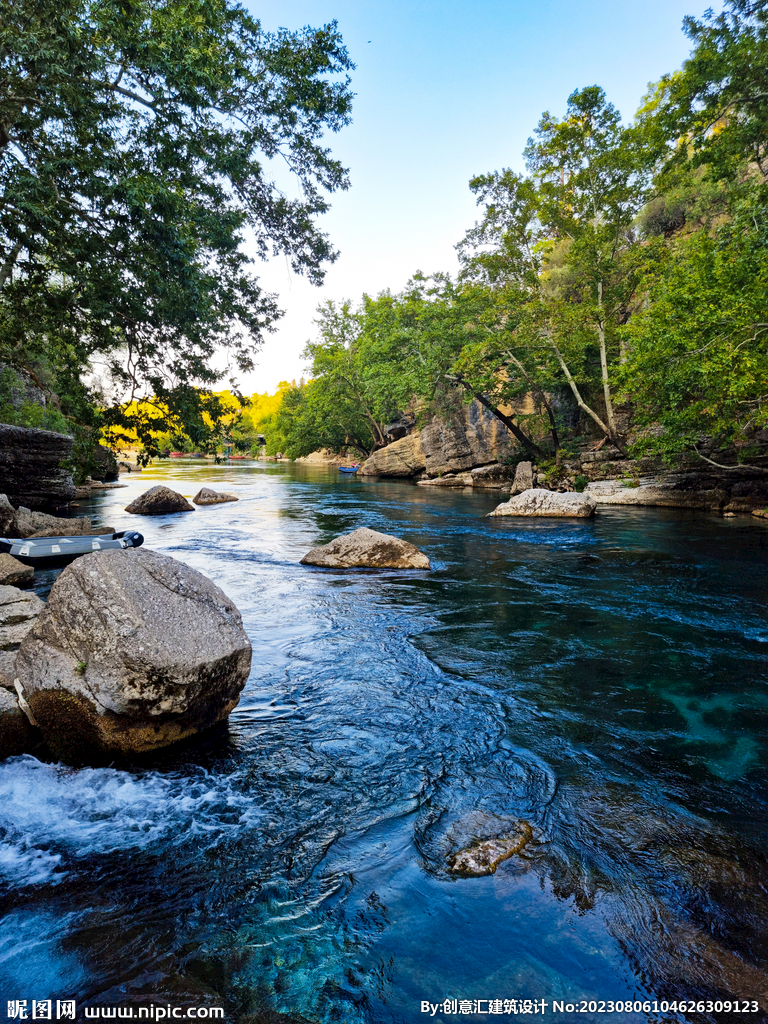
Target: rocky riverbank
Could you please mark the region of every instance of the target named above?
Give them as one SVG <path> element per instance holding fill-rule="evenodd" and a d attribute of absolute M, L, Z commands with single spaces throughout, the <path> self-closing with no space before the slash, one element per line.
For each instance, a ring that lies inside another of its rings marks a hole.
<path fill-rule="evenodd" d="M 760 469 L 737 465 L 719 468 L 694 455 L 678 456 L 671 465 L 660 458 L 626 459 L 618 450 L 597 440 L 588 440 L 577 454 L 555 461 L 531 463 L 501 422 L 476 401 L 447 420 L 434 419 L 420 430 L 411 424 L 409 431 L 372 455 L 360 468 L 360 475 L 411 479 L 420 486 L 470 488 L 515 494 L 534 486 L 557 492 L 586 491 L 597 505 L 631 505 L 713 510 L 725 513 L 750 513 L 768 507 L 768 474 Z"/>

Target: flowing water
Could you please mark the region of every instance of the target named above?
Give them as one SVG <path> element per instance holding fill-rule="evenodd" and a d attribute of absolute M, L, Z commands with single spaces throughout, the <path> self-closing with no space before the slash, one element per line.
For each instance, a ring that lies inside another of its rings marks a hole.
<path fill-rule="evenodd" d="M 766 806 L 768 527 L 753 521 L 655 509 L 602 509 L 594 521 L 485 519 L 498 497 L 347 477 L 322 467 L 251 464 L 231 468 L 184 463 L 154 468 L 82 506 L 116 527 L 142 530 L 148 546 L 184 561 L 211 577 L 239 605 L 254 651 L 252 674 L 229 724 L 141 766 L 74 770 L 25 756 L 0 764 L 0 870 L 3 922 L 0 934 L 0 996 L 11 999 L 76 999 L 79 1005 L 225 1007 L 227 1021 L 408 1022 L 427 1019 L 421 1000 L 547 1000 L 545 1020 L 704 1021 L 768 1019 L 768 880 Z M 319 570 L 297 564 L 307 549 L 361 525 L 400 535 L 429 553 L 432 572 Z M 191 496 L 201 484 L 235 490 L 241 500 L 183 515 L 139 519 L 122 512 L 131 497 L 160 480 Z M 446 868 L 451 853 L 521 822 L 531 825 L 533 840 L 489 877 L 455 879 Z M 759 1001 L 760 1010 L 735 1016 L 718 1006 L 732 999 Z M 609 1016 L 588 1005 L 603 999 L 634 1004 Z M 459 1021 L 450 1004 L 430 1020 Z M 679 1009 L 681 999 L 702 1001 L 702 1010 Z M 552 1015 L 553 999 L 575 1006 Z"/>

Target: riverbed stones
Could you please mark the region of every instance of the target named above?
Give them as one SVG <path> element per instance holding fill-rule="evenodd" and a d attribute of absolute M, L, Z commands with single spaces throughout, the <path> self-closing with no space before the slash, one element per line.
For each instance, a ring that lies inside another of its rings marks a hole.
<path fill-rule="evenodd" d="M 452 855 L 448 861 L 449 873 L 462 877 L 478 877 L 493 874 L 501 863 L 523 850 L 533 839 L 532 827 L 526 822 L 518 821 L 510 824 L 503 833 L 493 838 L 476 840 L 471 844 Z"/>
<path fill-rule="evenodd" d="M 430 569 L 430 562 L 428 557 L 413 545 L 399 538 L 363 527 L 335 539 L 328 544 L 313 549 L 301 559 L 301 564 L 330 568 L 386 568 L 409 569 Z"/>
<path fill-rule="evenodd" d="M 14 586 L 0 586 L 0 651 L 12 650 L 18 647 L 33 627 L 44 606 L 37 594 L 23 591 Z"/>
<path fill-rule="evenodd" d="M 159 515 L 172 513 L 194 511 L 193 507 L 182 495 L 163 485 L 156 485 L 145 492 L 128 505 L 125 510 L 130 513 L 141 515 Z"/>
<path fill-rule="evenodd" d="M 53 755 L 76 765 L 148 752 L 182 740 L 225 720 L 236 705 L 251 668 L 251 646 L 235 604 L 204 575 L 174 559 L 144 548 L 106 551 L 83 556 L 66 568 L 55 582 L 46 607 L 19 650 L 15 667 L 27 700 Z"/>
<path fill-rule="evenodd" d="M 202 487 L 193 498 L 192 501 L 195 505 L 204 506 L 236 501 L 238 500 L 237 496 L 227 492 L 218 492 L 210 488 Z"/>
<path fill-rule="evenodd" d="M 0 553 L 0 585 L 18 587 L 29 585 L 34 579 L 34 569 L 30 566 L 25 565 L 8 553 Z"/>
<path fill-rule="evenodd" d="M 561 493 L 538 489 L 529 489 L 499 505 L 489 516 L 566 517 L 588 518 L 595 514 L 596 502 L 589 495 L 572 492 Z"/>

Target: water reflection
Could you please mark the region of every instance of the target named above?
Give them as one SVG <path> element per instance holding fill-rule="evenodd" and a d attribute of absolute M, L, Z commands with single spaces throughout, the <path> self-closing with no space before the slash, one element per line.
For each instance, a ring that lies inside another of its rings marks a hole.
<path fill-rule="evenodd" d="M 254 1022 L 269 1011 L 311 1021 L 412 1021 L 422 999 L 467 998 L 627 999 L 734 998 L 766 998 L 766 689 L 768 531 L 760 524 L 661 510 L 606 509 L 594 523 L 486 521 L 494 496 L 438 492 L 391 481 L 340 480 L 323 468 L 175 466 L 145 473 L 95 500 L 95 509 L 118 529 L 137 525 L 121 508 L 160 478 L 191 496 L 203 482 L 238 492 L 240 502 L 141 522 L 147 545 L 187 561 L 214 579 L 238 604 L 255 647 L 252 676 L 229 726 L 134 770 L 65 770 L 27 758 L 0 765 L 4 926 L 0 955 L 0 988 L 12 998 L 74 997 L 107 1004 L 159 1000 L 225 1006 L 234 1017 Z M 428 552 L 433 572 L 335 572 L 298 566 L 307 549 L 361 525 L 397 533 Z M 528 821 L 535 839 L 488 878 L 456 880 L 446 872 L 446 858 L 491 821 Z M 726 1015 L 639 1012 L 622 1020 L 718 1020 Z"/>

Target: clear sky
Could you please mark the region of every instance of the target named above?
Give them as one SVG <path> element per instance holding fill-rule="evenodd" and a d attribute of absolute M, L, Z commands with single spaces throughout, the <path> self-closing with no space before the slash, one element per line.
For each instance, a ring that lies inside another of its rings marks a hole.
<path fill-rule="evenodd" d="M 302 372 L 301 349 L 314 332 L 313 320 L 318 303 L 328 298 L 359 300 L 362 294 L 401 289 L 413 272 L 457 271 L 454 246 L 476 219 L 476 207 L 467 183 L 473 175 L 507 167 L 523 170 L 521 153 L 543 110 L 562 115 L 571 91 L 598 83 L 627 121 L 632 117 L 649 83 L 679 66 L 691 48 L 681 28 L 685 14 L 700 16 L 707 3 L 698 0 L 474 0 L 244 0 L 266 29 L 316 27 L 335 19 L 357 69 L 352 73 L 353 123 L 328 139 L 333 152 L 350 169 L 351 189 L 332 198 L 332 209 L 319 222 L 341 254 L 319 289 L 289 271 L 283 258 L 260 266 L 263 286 L 278 293 L 285 315 L 258 355 L 256 372 L 240 381 L 245 393 L 274 391 L 279 381 L 298 378 Z"/>

